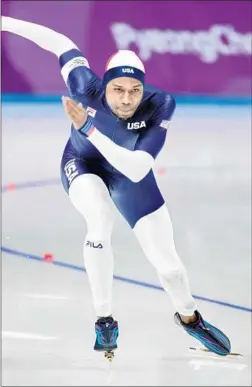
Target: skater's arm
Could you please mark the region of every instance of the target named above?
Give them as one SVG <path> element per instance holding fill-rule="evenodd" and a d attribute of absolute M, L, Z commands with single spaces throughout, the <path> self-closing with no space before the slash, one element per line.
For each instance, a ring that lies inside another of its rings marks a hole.
<path fill-rule="evenodd" d="M 153 166 L 154 162 L 154 158 L 148 153 L 144 151 L 139 150 L 133 151 L 126 149 L 116 144 L 111 140 L 100 132 L 97 128 L 94 129 L 88 137 L 88 140 L 93 144 L 112 166 L 134 182 L 138 182 L 142 180 L 148 173 Z"/>
<path fill-rule="evenodd" d="M 51 29 L 37 24 L 9 17 L 2 16 L 2 31 L 10 32 L 20 36 L 29 40 L 36 44 L 43 49 L 55 54 L 58 58 L 61 69 L 62 76 L 73 98 L 77 98 L 91 91 L 93 85 L 93 89 L 99 81 L 99 79 L 89 68 L 89 64 L 73 41 L 66 36 Z"/>
<path fill-rule="evenodd" d="M 43 49 L 51 52 L 58 57 L 64 53 L 72 49 L 78 49 L 78 47 L 67 37 L 49 28 L 34 23 L 8 17 L 2 16 L 2 31 L 5 31 L 13 33 L 29 40 L 33 42 Z"/>

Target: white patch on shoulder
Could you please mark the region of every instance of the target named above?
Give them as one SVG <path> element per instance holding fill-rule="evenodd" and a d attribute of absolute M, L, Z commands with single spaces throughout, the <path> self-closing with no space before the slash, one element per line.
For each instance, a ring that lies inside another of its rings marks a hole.
<path fill-rule="evenodd" d="M 169 126 L 171 121 L 166 120 L 162 120 L 161 125 L 160 123 L 160 127 L 165 128 L 163 129 L 168 129 Z"/>
<path fill-rule="evenodd" d="M 78 67 L 84 66 L 85 67 L 90 68 L 89 64 L 86 58 L 85 58 L 81 56 L 73 58 L 69 61 L 62 67 L 61 72 L 63 78 L 66 84 L 69 75 L 72 70 Z"/>

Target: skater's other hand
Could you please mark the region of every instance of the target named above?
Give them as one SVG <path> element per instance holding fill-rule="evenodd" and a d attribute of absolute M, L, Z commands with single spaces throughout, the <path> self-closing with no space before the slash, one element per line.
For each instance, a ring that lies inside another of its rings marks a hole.
<path fill-rule="evenodd" d="M 82 127 L 83 127 L 86 122 L 87 118 L 87 113 L 85 109 L 80 102 L 79 104 L 70 98 L 68 97 L 63 96 L 62 98 L 62 102 L 65 112 L 69 118 L 72 122 L 76 130 L 78 130 Z"/>

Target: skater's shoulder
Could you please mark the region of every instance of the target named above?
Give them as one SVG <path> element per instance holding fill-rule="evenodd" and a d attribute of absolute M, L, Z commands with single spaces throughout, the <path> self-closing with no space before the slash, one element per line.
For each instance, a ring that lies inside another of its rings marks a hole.
<path fill-rule="evenodd" d="M 148 85 L 145 86 L 144 94 L 142 102 L 142 104 L 146 105 L 146 107 L 151 107 L 155 109 L 153 110 L 158 110 L 161 114 L 167 110 L 173 109 L 174 110 L 176 106 L 176 104 L 175 97 L 170 93 L 166 91 L 159 88 Z"/>
<path fill-rule="evenodd" d="M 147 115 L 151 121 L 154 121 L 168 117 L 167 120 L 172 115 L 175 109 L 176 105 L 175 99 L 173 95 L 167 92 L 157 88 L 147 85 L 145 88 L 143 98 L 139 108 L 139 110 L 144 116 Z"/>
<path fill-rule="evenodd" d="M 89 73 L 89 82 L 86 83 L 85 92 L 86 97 L 90 99 L 97 100 L 97 101 L 101 99 L 104 93 L 103 81 L 90 69 L 88 69 Z"/>

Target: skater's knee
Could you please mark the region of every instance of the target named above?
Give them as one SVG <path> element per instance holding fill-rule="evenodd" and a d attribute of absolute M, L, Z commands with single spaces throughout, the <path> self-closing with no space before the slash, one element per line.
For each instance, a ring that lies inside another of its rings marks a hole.
<path fill-rule="evenodd" d="M 103 210 L 98 212 L 94 212 L 93 216 L 87 218 L 86 221 L 88 234 L 92 235 L 92 237 L 97 239 L 99 240 L 106 239 L 110 237 L 112 232 L 114 221 L 114 217 L 112 213 L 108 210 L 105 207 Z"/>
<path fill-rule="evenodd" d="M 182 285 L 184 276 L 184 269 L 182 265 L 179 265 L 179 266 L 172 268 L 170 268 L 166 270 L 161 273 L 171 285 L 175 286 L 179 286 Z"/>

